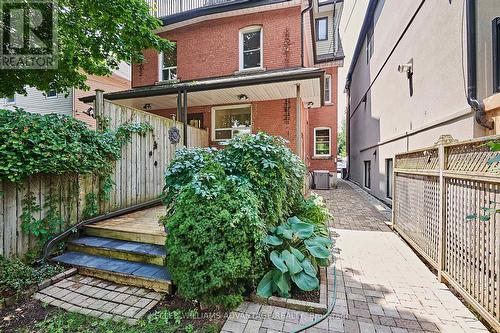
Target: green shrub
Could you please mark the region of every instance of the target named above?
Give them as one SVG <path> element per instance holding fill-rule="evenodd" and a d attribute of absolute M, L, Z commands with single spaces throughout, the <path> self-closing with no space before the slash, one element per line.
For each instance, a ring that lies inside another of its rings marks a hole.
<path fill-rule="evenodd" d="M 101 133 L 91 130 L 82 122 L 73 118 L 54 114 L 44 115 L 32 114 L 19 109 L 12 111 L 0 109 L 0 179 L 18 182 L 30 175 L 38 173 L 46 173 L 61 174 L 67 172 L 86 174 L 94 172 L 101 174 L 108 173 L 111 167 L 109 162 L 119 158 L 121 146 L 117 142 L 113 134 L 108 132 Z"/>
<path fill-rule="evenodd" d="M 213 162 L 216 150 L 211 148 L 182 148 L 176 151 L 175 159 L 170 164 L 165 174 L 165 184 L 162 195 L 163 202 L 169 212 L 174 206 L 173 204 L 178 194 L 183 186 L 191 182 L 199 171 L 208 163 Z"/>
<path fill-rule="evenodd" d="M 301 200 L 304 181 L 305 167 L 301 159 L 287 147 L 284 139 L 263 133 L 249 135 L 242 135 L 229 140 L 227 147 L 217 156 L 229 174 L 247 178 L 251 184 L 254 192 L 263 204 L 262 216 L 267 224 L 275 226 L 285 221 L 287 217 L 292 216 L 292 209 Z"/>
<path fill-rule="evenodd" d="M 283 297 L 290 297 L 291 283 L 295 283 L 300 290 L 311 291 L 319 288 L 319 281 L 317 277 L 319 266 L 328 266 L 331 253 L 331 249 L 334 243 L 328 238 L 317 235 L 313 224 L 302 221 L 296 217 L 292 217 L 286 222 L 271 230 L 270 234 L 266 237 L 265 242 L 272 248 L 268 258 L 274 267 L 266 273 L 258 285 L 257 292 L 261 297 L 268 297 L 276 292 Z"/>
<path fill-rule="evenodd" d="M 17 259 L 7 259 L 1 256 L 0 257 L 0 290 L 10 290 L 17 293 L 25 290 L 30 286 L 41 282 L 45 279 L 53 276 L 63 271 L 62 266 L 44 265 L 36 268 L 28 265 Z"/>
<path fill-rule="evenodd" d="M 165 219 L 168 232 L 166 245 L 169 255 L 168 266 L 174 282 L 183 297 L 199 300 L 207 304 L 218 304 L 232 309 L 242 302 L 245 289 L 248 285 L 254 284 L 261 274 L 264 261 L 263 240 L 265 233 L 265 224 L 259 216 L 260 205 L 259 201 L 245 181 L 233 176 L 226 176 L 221 166 L 214 162 L 209 162 L 195 174 L 192 181 L 181 188 L 175 203 L 175 209 L 171 215 Z"/>

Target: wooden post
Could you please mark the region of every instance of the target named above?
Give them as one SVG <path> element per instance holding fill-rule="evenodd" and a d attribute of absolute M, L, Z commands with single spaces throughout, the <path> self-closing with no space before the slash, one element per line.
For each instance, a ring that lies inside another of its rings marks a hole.
<path fill-rule="evenodd" d="M 396 163 L 397 155 L 395 155 L 393 159 L 392 172 L 392 182 L 391 186 L 392 202 L 392 212 L 391 228 L 394 232 L 396 221 L 396 207 L 397 203 L 396 188 L 396 180 L 397 174 L 395 170 L 396 170 Z"/>
<path fill-rule="evenodd" d="M 438 279 L 440 282 L 444 282 L 442 272 L 445 268 L 446 256 L 446 196 L 444 172 L 447 164 L 447 151 L 444 145 L 454 141 L 450 135 L 441 135 L 437 143 L 438 147 L 439 165 L 439 222 L 438 255 Z"/>
<path fill-rule="evenodd" d="M 303 159 L 302 153 L 301 126 L 302 122 L 301 115 L 302 104 L 301 97 L 301 89 L 300 84 L 297 84 L 296 87 L 296 152 L 298 156 L 302 159 Z"/>
<path fill-rule="evenodd" d="M 99 123 L 103 114 L 104 104 L 104 99 L 103 95 L 104 91 L 100 89 L 96 89 L 95 91 L 96 93 L 94 103 L 94 110 L 95 118 L 97 122 L 97 126 L 96 127 L 97 131 L 103 131 L 102 124 Z"/>
<path fill-rule="evenodd" d="M 187 92 L 188 91 L 184 90 L 183 95 L 183 109 L 182 116 L 183 114 L 182 121 L 184 125 L 183 126 L 183 133 L 184 145 L 187 149 L 188 145 L 188 139 L 187 141 L 188 135 L 188 131 L 187 116 L 188 112 L 187 107 Z"/>

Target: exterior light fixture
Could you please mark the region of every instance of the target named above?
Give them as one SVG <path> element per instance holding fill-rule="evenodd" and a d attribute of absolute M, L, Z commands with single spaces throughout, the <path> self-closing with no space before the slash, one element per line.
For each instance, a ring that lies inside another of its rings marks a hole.
<path fill-rule="evenodd" d="M 246 101 L 248 100 L 248 96 L 244 94 L 241 94 L 237 96 L 239 101 Z"/>
<path fill-rule="evenodd" d="M 313 102 L 308 102 L 307 104 L 307 108 L 312 108 L 314 104 Z"/>
<path fill-rule="evenodd" d="M 408 81 L 409 81 L 409 93 L 411 98 L 413 95 L 413 59 L 410 59 L 406 64 L 402 64 L 398 65 L 398 71 L 401 73 L 406 73 Z"/>
<path fill-rule="evenodd" d="M 145 105 L 144 103 L 143 109 L 146 110 L 151 110 L 152 107 L 150 103 L 146 103 Z"/>

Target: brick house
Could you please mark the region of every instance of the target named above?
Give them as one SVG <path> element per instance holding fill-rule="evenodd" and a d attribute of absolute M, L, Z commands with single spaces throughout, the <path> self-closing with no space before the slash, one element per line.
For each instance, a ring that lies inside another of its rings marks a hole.
<path fill-rule="evenodd" d="M 309 170 L 323 170 L 336 171 L 337 107 L 336 103 L 337 67 L 342 65 L 343 56 L 337 31 L 343 0 L 194 0 L 187 1 L 149 0 L 153 13 L 162 20 L 164 26 L 156 32 L 161 36 L 176 43 L 176 51 L 165 55 L 152 50 L 144 50 L 145 63 L 132 66 L 132 89 L 113 93 L 105 94 L 105 98 L 119 104 L 130 106 L 167 117 L 175 117 L 185 123 L 209 130 L 211 146 L 223 146 L 226 140 L 241 133 L 264 131 L 285 138 L 294 152 L 303 158 Z M 83 98 L 84 102 L 91 102 L 93 98 Z"/>

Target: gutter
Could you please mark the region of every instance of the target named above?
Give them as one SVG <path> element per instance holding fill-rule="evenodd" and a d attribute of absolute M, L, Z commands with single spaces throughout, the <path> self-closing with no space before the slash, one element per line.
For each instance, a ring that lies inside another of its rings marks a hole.
<path fill-rule="evenodd" d="M 309 0 L 309 2 L 308 7 L 301 11 L 301 67 L 304 67 L 304 14 L 312 9 L 312 0 Z"/>
<path fill-rule="evenodd" d="M 467 35 L 467 59 L 468 57 L 467 66 L 467 102 L 475 112 L 475 119 L 478 124 L 483 127 L 491 130 L 494 129 L 493 121 L 487 119 L 485 109 L 484 103 L 477 98 L 477 68 L 476 35 L 476 0 L 466 0 L 466 13 Z"/>

